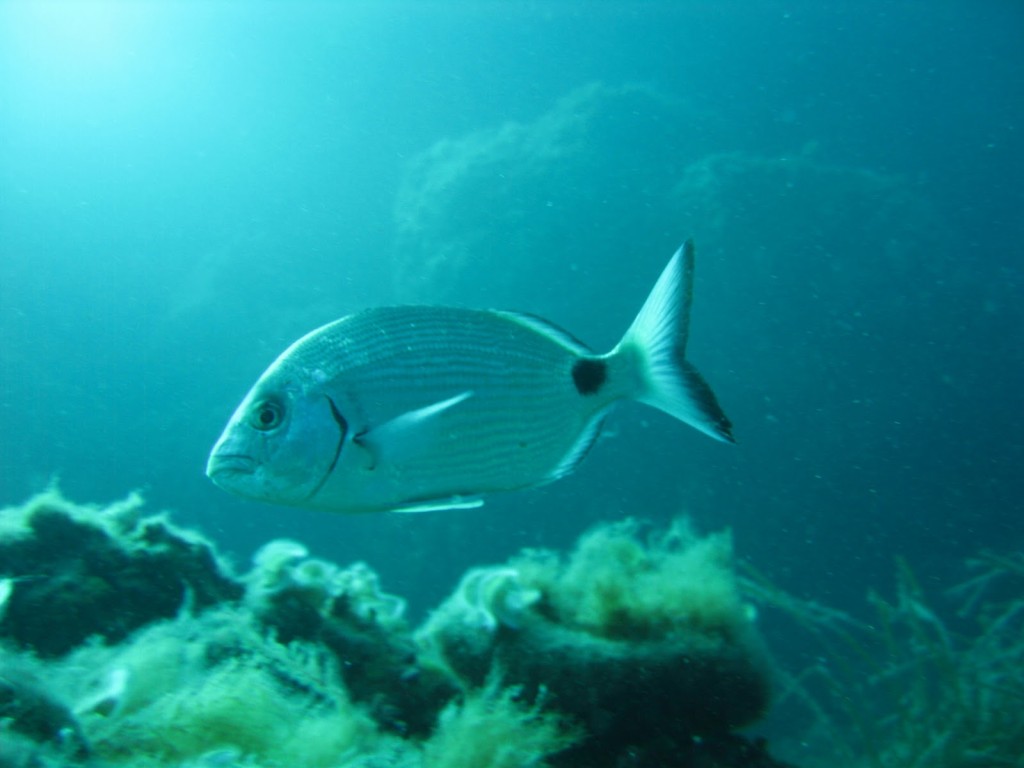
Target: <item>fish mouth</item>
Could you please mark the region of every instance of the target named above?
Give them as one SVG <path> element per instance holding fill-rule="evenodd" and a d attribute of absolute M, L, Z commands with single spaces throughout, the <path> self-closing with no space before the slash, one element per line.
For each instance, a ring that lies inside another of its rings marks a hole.
<path fill-rule="evenodd" d="M 254 474 L 257 466 L 255 459 L 249 456 L 241 454 L 214 454 L 209 457 L 206 473 L 212 480 L 219 477 Z"/>

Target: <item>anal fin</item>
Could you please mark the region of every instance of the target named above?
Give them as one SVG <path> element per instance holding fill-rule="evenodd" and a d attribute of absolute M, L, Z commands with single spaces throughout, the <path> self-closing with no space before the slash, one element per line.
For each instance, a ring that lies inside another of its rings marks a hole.
<path fill-rule="evenodd" d="M 551 482 L 570 474 L 583 460 L 600 435 L 607 409 L 604 409 L 591 418 L 579 435 L 573 445 L 546 479 L 546 482 Z"/>
<path fill-rule="evenodd" d="M 450 497 L 426 500 L 396 507 L 387 511 L 398 513 L 419 513 L 446 510 L 473 509 L 484 505 L 483 497 L 476 496 L 469 496 L 458 495 Z"/>

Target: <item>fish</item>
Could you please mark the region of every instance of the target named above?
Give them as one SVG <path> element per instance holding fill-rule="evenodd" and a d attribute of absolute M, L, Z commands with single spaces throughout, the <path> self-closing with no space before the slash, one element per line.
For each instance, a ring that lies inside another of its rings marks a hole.
<path fill-rule="evenodd" d="M 695 251 L 690 239 L 673 254 L 629 328 L 612 351 L 599 355 L 563 329 L 537 316 L 509 311 L 441 306 L 388 306 L 365 309 L 313 330 L 293 343 L 267 368 L 237 407 L 209 456 L 206 473 L 217 486 L 240 497 L 286 506 L 341 512 L 419 512 L 480 507 L 488 494 L 536 488 L 572 473 L 598 439 L 605 416 L 617 403 L 633 400 L 658 409 L 719 441 L 733 443 L 732 427 L 706 380 L 685 357 L 692 305 Z"/>

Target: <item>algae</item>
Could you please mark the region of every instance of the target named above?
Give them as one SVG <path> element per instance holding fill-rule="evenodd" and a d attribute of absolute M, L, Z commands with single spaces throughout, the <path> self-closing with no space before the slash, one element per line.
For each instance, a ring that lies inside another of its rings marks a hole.
<path fill-rule="evenodd" d="M 870 766 L 874 768 L 962 768 L 966 766 L 1020 766 L 1024 749 L 1024 645 L 1024 554 L 999 555 L 987 552 L 967 561 L 975 575 L 939 594 L 928 594 L 907 564 L 898 558 L 895 597 L 888 600 L 872 589 L 867 597 L 875 615 L 866 621 L 783 593 L 757 574 L 743 578 L 744 590 L 766 608 L 788 616 L 819 645 L 820 653 L 814 663 L 797 672 L 788 673 L 773 716 L 784 720 L 789 731 L 799 733 L 799 748 L 791 750 L 808 766 Z"/>
<path fill-rule="evenodd" d="M 750 624 L 749 609 L 741 599 L 732 567 L 732 541 L 727 531 L 700 539 L 685 520 L 675 520 L 667 531 L 653 534 L 646 544 L 639 537 L 640 525 L 632 519 L 594 529 L 583 536 L 566 564 L 556 554 L 531 552 L 512 560 L 511 567 L 519 572 L 524 583 L 546 595 L 541 607 L 564 624 L 605 638 L 640 640 L 658 638 L 687 630 L 712 634 L 744 633 Z"/>
<path fill-rule="evenodd" d="M 470 691 L 484 687 L 494 673 L 533 696 L 542 695 L 550 707 L 584 726 L 588 739 L 570 752 L 570 761 L 600 764 L 602 756 L 628 745 L 638 751 L 679 748 L 696 738 L 712 741 L 757 719 L 769 704 L 770 664 L 747 605 L 741 600 L 732 570 L 730 537 L 724 533 L 705 538 L 697 537 L 683 521 L 642 541 L 638 522 L 626 521 L 599 527 L 584 535 L 570 556 L 533 549 L 514 557 L 505 565 L 473 570 L 465 576 L 453 595 L 435 611 L 417 633 L 425 662 L 448 672 Z M 614 716 L 626 712 L 644 712 L 644 717 Z"/>
<path fill-rule="evenodd" d="M 452 595 L 419 629 L 410 625 L 402 598 L 385 592 L 374 570 L 362 562 L 343 567 L 312 557 L 299 542 L 279 540 L 262 548 L 248 572 L 235 576 L 207 540 L 146 513 L 138 496 L 108 510 L 74 505 L 51 491 L 19 508 L 0 511 L 0 551 L 17 555 L 1 562 L 7 612 L 0 624 L 0 766 L 233 766 L 315 768 L 507 768 L 557 766 L 673 765 L 776 766 L 762 748 L 733 731 L 758 716 L 767 701 L 765 661 L 750 615 L 735 591 L 729 536 L 697 537 L 682 523 L 642 539 L 640 525 L 628 521 L 590 531 L 567 558 L 553 552 L 523 551 L 506 565 L 473 569 Z M 94 589 L 71 590 L 58 606 L 74 623 L 33 602 L 50 584 L 43 568 L 52 568 L 57 581 L 76 568 L 99 578 L 104 563 L 115 569 L 105 576 L 111 590 L 146 593 L 139 568 L 160 560 L 156 573 L 180 589 L 170 617 L 165 607 L 137 616 L 114 632 L 83 613 L 97 605 Z M 20 621 L 28 604 L 44 614 L 36 619 L 55 633 L 67 622 L 69 634 L 35 650 Z M 205 589 L 202 601 L 190 592 Z"/>
<path fill-rule="evenodd" d="M 545 711 L 539 703 L 528 704 L 521 700 L 522 692 L 519 687 L 502 687 L 497 676 L 493 676 L 484 687 L 469 693 L 463 700 L 451 703 L 440 714 L 436 731 L 424 745 L 424 768 L 515 768 L 545 765 L 547 758 L 567 749 L 581 739 L 582 732 L 555 713 Z"/>
<path fill-rule="evenodd" d="M 63 655 L 94 635 L 116 643 L 151 621 L 175 616 L 186 604 L 195 611 L 242 597 L 243 590 L 209 540 L 173 525 L 166 515 L 145 515 L 141 496 L 134 494 L 108 507 L 74 505 L 53 488 L 17 508 L 0 509 L 0 578 L 9 584 L 0 627 L 0 639 L 48 658 Z"/>

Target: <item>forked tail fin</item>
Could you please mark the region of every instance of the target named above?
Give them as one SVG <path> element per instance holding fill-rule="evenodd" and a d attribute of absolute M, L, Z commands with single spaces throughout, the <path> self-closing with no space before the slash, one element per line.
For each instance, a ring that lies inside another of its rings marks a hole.
<path fill-rule="evenodd" d="M 628 396 L 665 412 L 718 440 L 732 443 L 731 425 L 718 403 L 713 391 L 695 367 L 685 359 L 692 300 L 695 255 L 693 243 L 688 239 L 670 260 L 631 326 L 608 358 L 615 361 L 617 368 L 624 365 L 631 368 L 627 375 L 634 385 Z"/>

